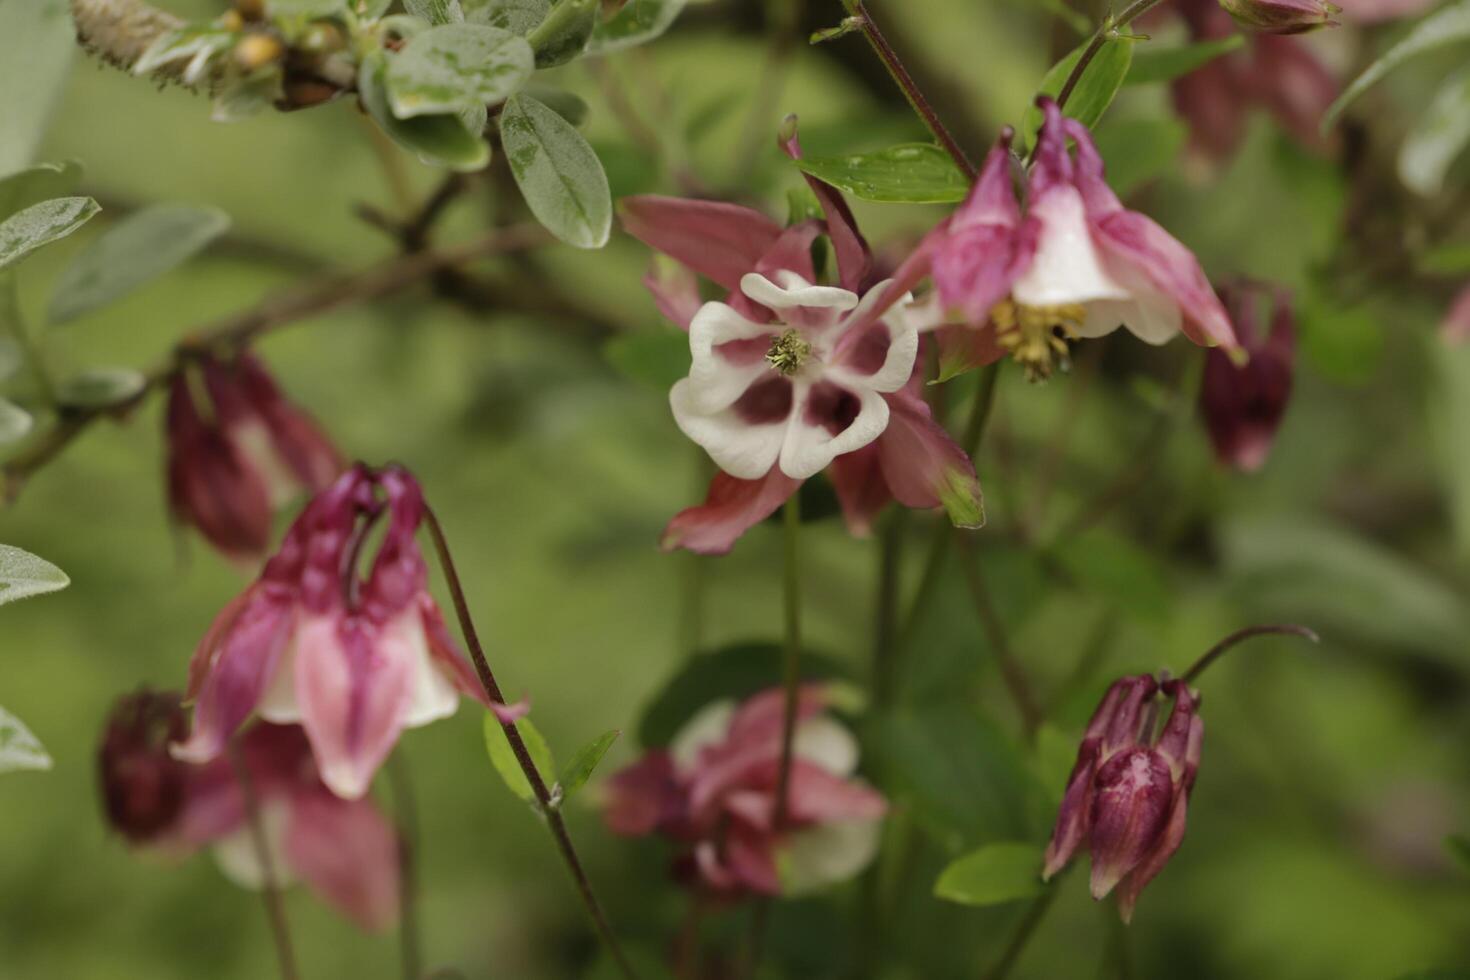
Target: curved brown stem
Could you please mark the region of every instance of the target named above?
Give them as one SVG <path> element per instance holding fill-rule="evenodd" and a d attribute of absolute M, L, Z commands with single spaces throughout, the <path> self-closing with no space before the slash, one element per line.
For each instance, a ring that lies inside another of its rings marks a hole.
<path fill-rule="evenodd" d="M 1199 658 L 1182 676 L 1183 683 L 1193 684 L 1200 674 L 1230 649 L 1242 642 L 1253 637 L 1265 635 L 1287 635 L 1300 637 L 1315 643 L 1320 643 L 1320 637 L 1310 628 L 1294 624 L 1267 624 L 1247 627 L 1230 634 L 1224 638 Z"/>

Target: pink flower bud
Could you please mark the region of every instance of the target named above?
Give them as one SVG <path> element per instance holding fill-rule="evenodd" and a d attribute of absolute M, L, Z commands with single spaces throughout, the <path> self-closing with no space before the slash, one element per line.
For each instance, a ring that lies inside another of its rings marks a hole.
<path fill-rule="evenodd" d="M 1295 341 L 1292 310 L 1288 297 L 1281 290 L 1270 294 L 1271 310 L 1270 334 L 1263 335 L 1259 328 L 1259 311 L 1265 289 L 1248 286 L 1221 290 L 1249 360 L 1239 366 L 1219 350 L 1208 351 L 1200 398 L 1201 411 L 1216 454 L 1223 464 L 1249 473 L 1263 467 L 1287 407 L 1292 388 Z"/>
<path fill-rule="evenodd" d="M 1221 5 L 1239 25 L 1247 29 L 1274 34 L 1296 34 L 1332 26 L 1340 26 L 1332 17 L 1343 9 L 1325 0 L 1220 0 Z"/>
<path fill-rule="evenodd" d="M 169 755 L 169 743 L 183 736 L 188 724 L 177 693 L 142 690 L 119 700 L 107 723 L 97 758 L 105 814 L 109 825 L 133 843 L 144 843 L 155 839 L 173 824 L 183 807 L 188 766 Z"/>

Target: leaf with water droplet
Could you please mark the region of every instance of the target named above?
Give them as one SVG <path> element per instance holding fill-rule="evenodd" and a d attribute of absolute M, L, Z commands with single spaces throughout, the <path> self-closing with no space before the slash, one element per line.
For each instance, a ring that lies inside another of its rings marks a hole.
<path fill-rule="evenodd" d="M 875 152 L 835 157 L 806 157 L 796 161 L 796 165 L 806 173 L 864 200 L 880 202 L 927 203 L 953 203 L 963 200 L 969 189 L 969 181 L 946 153 L 933 144 L 912 143 L 893 146 Z"/>

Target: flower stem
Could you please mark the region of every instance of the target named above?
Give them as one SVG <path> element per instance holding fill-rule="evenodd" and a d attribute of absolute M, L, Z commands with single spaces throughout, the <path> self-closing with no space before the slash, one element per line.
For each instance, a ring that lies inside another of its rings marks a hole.
<path fill-rule="evenodd" d="M 1161 0 L 1135 0 L 1118 15 L 1106 17 L 1098 29 L 1093 35 L 1078 61 L 1069 74 L 1057 96 L 1058 107 L 1064 108 L 1086 69 L 1107 41 L 1109 36 L 1124 27 L 1156 5 Z"/>
<path fill-rule="evenodd" d="M 419 891 L 417 851 L 419 837 L 416 798 L 408 768 L 402 761 L 401 748 L 389 757 L 387 768 L 397 826 L 399 857 L 400 924 L 399 929 L 401 963 L 404 980 L 419 980 L 422 974 L 421 946 L 417 903 Z"/>
<path fill-rule="evenodd" d="M 781 747 L 773 825 L 779 829 L 786 821 L 800 689 L 800 665 L 801 643 L 799 552 L 800 512 L 799 491 L 789 498 L 784 506 L 784 570 L 783 593 L 784 643 L 783 673 L 784 705 Z"/>
<path fill-rule="evenodd" d="M 575 884 L 581 899 L 605 948 L 628 980 L 638 980 L 637 974 L 626 957 L 595 894 L 566 828 L 564 820 L 514 723 L 502 721 L 501 725 L 512 750 L 531 787 L 556 846 Z M 434 544 L 472 662 L 486 695 L 495 703 L 505 704 L 502 691 L 489 665 L 469 611 L 466 596 L 441 525 L 434 511 L 426 505 L 425 520 Z"/>
<path fill-rule="evenodd" d="M 1038 700 L 1024 671 L 1011 648 L 1004 626 L 994 605 L 973 545 L 963 531 L 955 531 L 962 552 L 961 562 L 976 612 L 1001 671 L 1002 677 L 1020 716 L 1023 732 L 1028 743 L 1034 742 L 1036 734 L 1044 719 Z"/>
<path fill-rule="evenodd" d="M 1010 974 L 1040 924 L 1046 916 L 1059 889 L 1053 884 L 1045 889 L 1034 901 L 1017 926 L 1016 930 L 1001 957 L 985 976 L 985 980 L 1005 980 Z"/>
<path fill-rule="evenodd" d="M 889 516 L 880 533 L 874 624 L 874 643 L 870 685 L 874 704 L 885 705 L 891 703 L 894 656 L 897 637 L 898 599 L 904 533 L 907 526 L 907 510 L 898 510 Z"/>
<path fill-rule="evenodd" d="M 1256 636 L 1267 635 L 1288 635 L 1300 637 L 1315 643 L 1320 642 L 1320 637 L 1308 627 L 1292 624 L 1268 624 L 1247 627 L 1229 634 L 1199 658 L 1185 673 L 1181 678 L 1185 684 L 1193 684 L 1202 672 L 1227 651 L 1243 641 Z"/>
<path fill-rule="evenodd" d="M 239 784 L 252 844 L 261 867 L 262 879 L 261 892 L 277 956 L 280 977 L 284 980 L 296 980 L 299 976 L 284 906 L 255 789 L 237 739 L 230 743 L 229 756 Z"/>
<path fill-rule="evenodd" d="M 856 18 L 864 35 L 915 112 L 970 182 L 974 181 L 977 171 L 918 86 L 867 10 L 864 0 L 841 0 L 850 17 Z"/>

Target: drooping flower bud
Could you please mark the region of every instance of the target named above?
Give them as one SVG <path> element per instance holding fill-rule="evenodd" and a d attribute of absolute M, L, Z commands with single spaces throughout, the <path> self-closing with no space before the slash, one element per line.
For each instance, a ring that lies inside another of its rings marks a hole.
<path fill-rule="evenodd" d="M 1292 388 L 1295 347 L 1293 313 L 1288 296 L 1281 289 L 1268 294 L 1258 286 L 1236 286 L 1222 291 L 1241 342 L 1250 360 L 1239 366 L 1219 350 L 1208 351 L 1199 404 L 1214 450 L 1222 463 L 1248 473 L 1259 469 L 1265 462 L 1288 405 Z M 1271 305 L 1269 333 L 1263 334 L 1259 327 L 1261 303 L 1267 298 Z"/>
<path fill-rule="evenodd" d="M 1274 34 L 1298 34 L 1326 27 L 1339 26 L 1339 22 L 1331 19 L 1343 9 L 1327 0 L 1220 0 L 1221 5 L 1242 28 Z"/>
<path fill-rule="evenodd" d="M 1203 726 L 1196 713 L 1198 697 L 1177 679 L 1159 683 L 1147 674 L 1120 679 L 1112 685 L 1087 728 L 1047 852 L 1043 878 L 1050 878 L 1064 867 L 1085 840 L 1092 860 L 1091 893 L 1099 900 L 1117 889 L 1121 916 L 1128 922 L 1142 888 L 1162 869 L 1182 841 L 1188 796 L 1197 770 Z M 1158 693 L 1176 702 L 1161 735 L 1153 738 Z"/>
<path fill-rule="evenodd" d="M 133 843 L 146 843 L 164 833 L 175 821 L 183 806 L 189 766 L 171 757 L 168 744 L 184 736 L 187 729 L 186 717 L 177 692 L 156 692 L 145 689 L 120 699 L 110 716 L 98 754 L 98 765 L 104 808 L 109 825 Z"/>
<path fill-rule="evenodd" d="M 340 456 L 315 423 L 283 397 L 271 376 L 254 356 L 244 353 L 228 364 L 208 355 L 200 358 L 197 376 L 182 368 L 172 379 L 166 416 L 168 494 L 170 507 L 178 521 L 192 525 L 227 556 L 244 561 L 257 559 L 269 547 L 273 510 L 303 491 L 318 491 L 330 483 L 344 468 Z"/>

